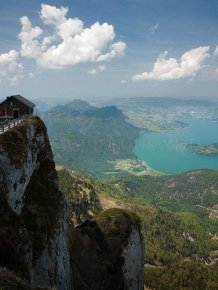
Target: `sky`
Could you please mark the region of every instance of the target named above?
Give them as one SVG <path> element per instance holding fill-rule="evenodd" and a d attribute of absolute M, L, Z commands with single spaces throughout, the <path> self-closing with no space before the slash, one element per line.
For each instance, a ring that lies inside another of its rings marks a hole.
<path fill-rule="evenodd" d="M 53 1 L 23 0 L 1 0 L 0 9 L 0 83 L 1 99 L 9 95 L 20 94 L 27 98 L 43 103 L 58 104 L 77 98 L 88 100 L 106 100 L 115 98 L 144 96 L 151 97 L 209 98 L 218 99 L 218 0 L 85 0 L 57 0 Z"/>

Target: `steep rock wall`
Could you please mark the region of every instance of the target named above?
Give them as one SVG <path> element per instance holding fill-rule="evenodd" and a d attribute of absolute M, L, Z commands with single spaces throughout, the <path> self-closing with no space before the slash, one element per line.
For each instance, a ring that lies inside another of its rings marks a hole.
<path fill-rule="evenodd" d="M 144 265 L 143 238 L 140 227 L 140 222 L 137 216 L 129 211 L 118 209 L 111 209 L 98 215 L 90 221 L 86 222 L 72 230 L 70 239 L 71 245 L 71 263 L 73 271 L 73 279 L 74 288 L 86 290 L 92 289 L 107 290 L 143 290 L 143 267 Z"/>
<path fill-rule="evenodd" d="M 61 290 L 70 289 L 71 274 L 67 244 L 66 227 L 66 205 L 63 196 L 58 187 L 58 179 L 48 138 L 46 129 L 43 122 L 38 117 L 32 117 L 20 125 L 8 131 L 0 136 L 0 224 L 1 228 L 0 233 L 0 264 L 20 273 L 32 284 L 36 286 L 54 286 Z"/>
<path fill-rule="evenodd" d="M 87 290 L 91 289 L 108 290 L 143 290 L 143 240 L 140 229 L 140 223 L 137 216 L 127 211 L 117 209 L 109 210 L 98 215 L 89 221 L 82 223 L 84 219 L 90 217 L 90 210 L 95 212 L 100 210 L 100 206 L 90 190 L 90 199 L 86 200 L 87 189 L 79 182 L 74 182 L 76 187 L 77 207 L 67 208 L 63 193 L 59 189 L 59 183 L 45 125 L 39 118 L 33 116 L 20 125 L 0 135 L 0 266 L 6 267 L 29 282 L 28 287 L 54 287 L 58 290 Z M 88 206 L 84 205 L 84 199 L 88 202 Z M 78 199 L 81 192 L 84 198 Z M 81 225 L 75 228 L 75 223 Z M 74 199 L 70 204 L 75 203 Z M 67 215 L 71 213 L 71 218 Z"/>
<path fill-rule="evenodd" d="M 128 290 L 139 290 L 144 288 L 143 272 L 144 264 L 144 249 L 143 238 L 141 233 L 138 229 L 133 227 L 128 239 L 128 244 L 123 251 L 124 263 L 123 268 L 122 266 L 123 275 L 124 273 L 125 284 Z"/>

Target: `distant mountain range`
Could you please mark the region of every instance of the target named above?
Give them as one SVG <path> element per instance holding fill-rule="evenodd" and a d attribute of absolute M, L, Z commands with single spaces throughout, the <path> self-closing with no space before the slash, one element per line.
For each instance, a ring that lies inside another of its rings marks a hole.
<path fill-rule="evenodd" d="M 119 98 L 104 102 L 103 101 L 103 105 L 104 103 L 108 105 L 112 104 L 116 104 L 117 106 L 137 103 L 138 106 L 147 104 L 147 105 L 151 106 L 166 107 L 183 106 L 187 106 L 206 107 L 214 105 L 215 102 L 210 100 L 204 99 L 182 99 L 178 98 L 162 97 L 137 97 L 133 98 Z"/>
<path fill-rule="evenodd" d="M 75 100 L 65 105 L 60 105 L 53 108 L 44 113 L 42 117 L 48 127 L 48 131 L 55 157 L 56 162 L 67 165 L 98 176 L 106 174 L 115 170 L 113 165 L 108 162 L 116 159 L 127 158 L 135 158 L 132 152 L 135 140 L 139 135 L 139 130 L 127 122 L 125 117 L 122 112 L 115 106 L 111 106 L 99 108 L 90 105 L 84 101 L 79 100 Z"/>

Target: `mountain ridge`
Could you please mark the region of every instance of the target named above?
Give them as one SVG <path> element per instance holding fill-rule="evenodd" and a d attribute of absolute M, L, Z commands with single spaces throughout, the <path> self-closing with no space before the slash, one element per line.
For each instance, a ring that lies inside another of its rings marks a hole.
<path fill-rule="evenodd" d="M 87 105 L 81 110 L 75 110 L 66 106 L 66 110 L 62 106 L 48 111 L 42 115 L 42 118 L 45 122 L 48 128 L 49 135 L 54 152 L 56 162 L 60 164 L 62 163 L 69 166 L 92 173 L 97 176 L 102 176 L 106 175 L 110 172 L 114 172 L 119 175 L 119 171 L 123 174 L 121 171 L 116 169 L 112 162 L 118 159 L 124 159 L 128 158 L 138 160 L 132 152 L 135 140 L 139 135 L 139 130 L 127 122 L 123 113 L 114 106 L 99 108 Z M 82 102 L 82 106 L 84 106 L 84 102 Z"/>

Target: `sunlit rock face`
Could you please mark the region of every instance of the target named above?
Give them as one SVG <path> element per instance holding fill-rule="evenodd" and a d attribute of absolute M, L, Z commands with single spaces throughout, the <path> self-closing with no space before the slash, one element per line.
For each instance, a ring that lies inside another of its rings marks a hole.
<path fill-rule="evenodd" d="M 133 228 L 130 234 L 127 247 L 125 248 L 123 252 L 124 262 L 123 268 L 122 268 L 124 276 L 125 281 L 126 289 L 133 290 L 145 289 L 144 288 L 143 274 L 144 268 L 144 249 L 143 238 L 141 233 L 137 228 Z"/>
<path fill-rule="evenodd" d="M 0 201 L 1 205 L 0 210 L 0 264 L 20 273 L 33 285 L 47 287 L 54 286 L 61 290 L 72 289 L 71 284 L 71 274 L 66 232 L 66 205 L 63 195 L 60 191 L 58 185 L 58 180 L 52 153 L 49 142 L 46 128 L 41 120 L 36 117 L 32 117 L 20 125 L 8 131 L 0 136 Z"/>
<path fill-rule="evenodd" d="M 6 188 L 7 192 L 7 199 L 8 203 L 13 211 L 20 215 L 23 207 L 23 195 L 33 173 L 33 171 L 39 167 L 37 160 L 38 155 L 41 149 L 45 144 L 45 136 L 42 131 L 41 134 L 36 134 L 37 127 L 30 123 L 29 125 L 23 126 L 19 126 L 11 130 L 0 136 L 1 143 L 0 144 L 0 166 L 1 178 Z"/>
<path fill-rule="evenodd" d="M 91 200 L 77 199 L 76 208 L 73 200 L 73 207 L 69 209 L 65 200 L 65 196 L 59 188 L 59 183 L 45 124 L 37 117 L 32 117 L 21 124 L 0 135 L 0 266 L 14 273 L 26 281 L 27 289 L 48 288 L 53 287 L 58 290 L 84 290 L 89 289 L 116 290 L 143 290 L 143 238 L 141 232 L 140 222 L 137 216 L 131 212 L 119 209 L 112 209 L 91 218 Z M 101 207 L 97 202 L 98 210 L 94 208 L 93 213 L 101 211 Z M 3 283 L 3 277 L 0 276 L 0 287 Z"/>
<path fill-rule="evenodd" d="M 85 289 L 124 290 L 143 290 L 143 267 L 144 263 L 143 238 L 141 232 L 139 219 L 135 214 L 121 209 L 111 209 L 84 223 L 72 231 L 70 240 L 71 248 L 71 263 L 73 271 L 73 282 L 75 289 Z"/>

